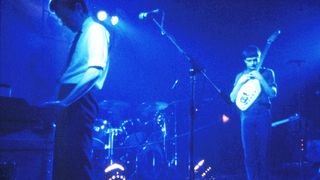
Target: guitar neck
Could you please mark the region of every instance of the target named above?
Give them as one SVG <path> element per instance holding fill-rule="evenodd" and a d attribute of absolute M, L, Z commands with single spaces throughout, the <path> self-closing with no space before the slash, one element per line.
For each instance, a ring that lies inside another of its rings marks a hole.
<path fill-rule="evenodd" d="M 259 63 L 257 66 L 257 70 L 259 70 L 261 67 L 268 52 L 271 46 L 272 42 L 274 42 L 278 36 L 278 34 L 279 36 L 281 32 L 282 31 L 278 30 L 274 32 L 268 39 L 264 49 L 261 55 Z"/>
<path fill-rule="evenodd" d="M 266 42 L 268 43 L 266 44 L 264 49 L 261 55 L 259 63 L 257 66 L 257 70 L 259 70 L 261 67 L 268 52 L 271 46 L 271 43 L 270 42 Z"/>

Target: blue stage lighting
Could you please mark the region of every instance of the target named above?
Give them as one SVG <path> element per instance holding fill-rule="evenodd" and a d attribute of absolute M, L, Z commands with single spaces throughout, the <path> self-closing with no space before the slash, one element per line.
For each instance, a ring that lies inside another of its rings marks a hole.
<path fill-rule="evenodd" d="M 112 16 L 111 19 L 111 24 L 113 25 L 117 25 L 119 21 L 119 20 L 118 16 Z"/>
<path fill-rule="evenodd" d="M 103 21 L 105 21 L 107 19 L 108 15 L 106 11 L 102 10 L 101 10 L 97 12 L 97 16 L 98 20 Z"/>

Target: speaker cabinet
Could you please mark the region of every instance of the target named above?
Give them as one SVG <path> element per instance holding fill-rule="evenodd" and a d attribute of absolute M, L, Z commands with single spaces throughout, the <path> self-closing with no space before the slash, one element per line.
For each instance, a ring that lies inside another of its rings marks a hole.
<path fill-rule="evenodd" d="M 53 147 L 53 132 L 36 132 L 32 130 L 23 130 L 23 131 L 7 133 L 6 134 L 0 133 L 0 179 L 11 180 L 11 179 L 22 180 L 51 180 L 52 163 Z"/>

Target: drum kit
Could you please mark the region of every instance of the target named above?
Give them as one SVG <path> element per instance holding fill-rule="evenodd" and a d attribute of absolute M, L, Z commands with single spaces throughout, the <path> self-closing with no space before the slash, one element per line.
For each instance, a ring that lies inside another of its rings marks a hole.
<path fill-rule="evenodd" d="M 169 104 L 164 102 L 144 102 L 133 108 L 126 102 L 105 100 L 99 103 L 100 111 L 98 118 L 95 120 L 93 128 L 93 167 L 97 174 L 101 174 L 103 166 L 105 168 L 108 164 L 119 163 L 125 167 L 126 176 L 130 179 L 135 179 L 139 176 L 139 179 L 162 179 L 161 176 L 165 175 L 166 170 L 177 165 L 176 138 L 176 122 L 172 112 L 170 112 Z M 100 179 L 98 175 L 95 179 Z"/>

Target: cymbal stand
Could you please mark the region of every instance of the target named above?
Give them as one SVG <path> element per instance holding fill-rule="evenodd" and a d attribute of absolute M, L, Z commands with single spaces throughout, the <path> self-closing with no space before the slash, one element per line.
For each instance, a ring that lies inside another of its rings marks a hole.
<path fill-rule="evenodd" d="M 299 127 L 298 133 L 299 139 L 297 143 L 298 145 L 298 149 L 299 163 L 298 161 L 299 167 L 299 176 L 301 180 L 305 179 L 304 178 L 303 170 L 304 158 L 305 148 L 306 138 L 306 134 L 305 130 L 306 126 L 305 122 L 306 123 L 304 118 L 300 118 L 302 119 L 299 121 L 298 129 Z M 302 78 L 301 73 L 302 64 L 306 62 L 302 60 L 292 60 L 287 62 L 290 63 L 294 65 L 296 65 L 296 73 L 298 82 L 304 82 Z M 296 101 L 298 105 L 297 108 L 299 113 L 303 112 L 302 111 L 302 100 L 303 96 L 302 94 L 302 90 L 299 90 L 297 93 L 297 97 Z M 305 85 L 301 86 L 304 87 L 304 86 Z"/>
<path fill-rule="evenodd" d="M 119 129 L 114 128 L 110 128 L 107 130 L 107 134 L 109 134 L 108 139 L 108 145 L 105 145 L 105 149 L 106 149 L 108 153 L 107 158 L 108 159 L 110 160 L 110 164 L 113 164 L 114 147 L 114 136 L 117 135 L 118 135 L 118 133 Z"/>
<path fill-rule="evenodd" d="M 178 163 L 178 158 L 177 143 L 177 137 L 178 139 L 177 132 L 177 126 L 176 111 L 176 104 L 174 104 L 174 120 L 173 135 L 173 140 L 172 144 L 174 149 L 173 153 L 173 157 L 172 157 L 170 165 L 172 166 L 173 165 L 175 167 L 177 167 Z"/>
<path fill-rule="evenodd" d="M 167 151 L 166 146 L 167 141 L 166 143 L 167 137 L 166 139 L 167 135 L 167 127 L 166 120 L 164 117 L 162 127 L 161 129 L 163 137 L 162 136 L 163 140 L 162 138 L 163 144 L 162 143 L 163 149 L 163 151 L 165 155 L 165 159 L 167 159 L 167 156 L 165 152 Z"/>
<path fill-rule="evenodd" d="M 302 118 L 299 122 L 299 138 L 300 144 L 299 151 L 299 170 L 300 178 L 301 180 L 305 179 L 304 176 L 303 169 L 304 161 L 304 157 L 306 149 L 305 150 L 306 140 L 306 119 Z M 303 95 L 302 96 L 302 91 L 301 89 L 298 93 L 298 112 L 302 113 L 302 101 Z M 299 63 L 297 65 L 297 73 L 299 77 L 298 82 L 303 82 L 305 81 L 301 81 L 301 65 L 303 64 Z M 303 87 L 305 87 L 304 84 Z"/>

